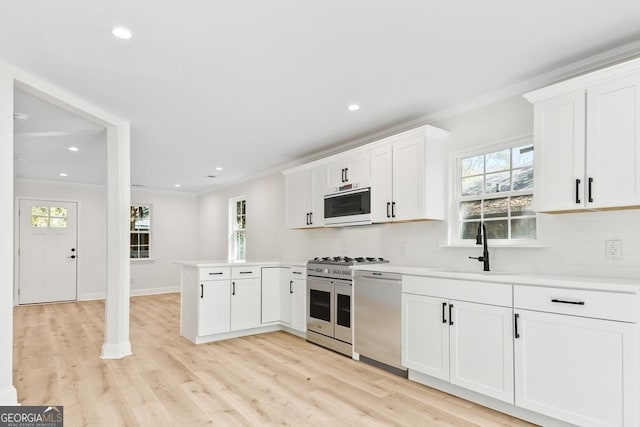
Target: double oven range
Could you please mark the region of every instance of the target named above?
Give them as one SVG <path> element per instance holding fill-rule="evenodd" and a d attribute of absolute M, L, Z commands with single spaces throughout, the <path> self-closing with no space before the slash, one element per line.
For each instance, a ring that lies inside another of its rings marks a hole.
<path fill-rule="evenodd" d="M 348 356 L 352 356 L 352 307 L 353 271 L 349 268 L 353 265 L 382 263 L 389 262 L 381 258 L 323 257 L 325 258 L 315 258 L 307 263 L 307 340 Z"/>

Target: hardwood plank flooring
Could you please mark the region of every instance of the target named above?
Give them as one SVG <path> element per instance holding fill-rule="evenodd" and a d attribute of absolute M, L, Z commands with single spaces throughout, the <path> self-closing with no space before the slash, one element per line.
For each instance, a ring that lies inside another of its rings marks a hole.
<path fill-rule="evenodd" d="M 234 426 L 288 425 L 295 426 L 412 426 L 489 427 L 532 426 L 525 422 L 407 380 L 316 346 L 282 331 L 197 346 L 179 336 L 179 294 L 166 294 L 131 298 L 131 339 L 134 355 L 121 360 L 101 360 L 99 356 L 104 334 L 104 302 L 94 301 L 15 307 L 14 312 L 14 379 L 21 405 L 64 405 L 66 426 L 197 426 L 201 425 Z"/>

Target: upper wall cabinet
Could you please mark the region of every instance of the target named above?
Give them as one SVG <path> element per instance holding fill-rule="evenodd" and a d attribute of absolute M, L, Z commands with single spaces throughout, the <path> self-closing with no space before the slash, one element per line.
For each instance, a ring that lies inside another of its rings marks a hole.
<path fill-rule="evenodd" d="M 371 217 L 373 222 L 384 222 L 432 219 L 443 219 L 445 215 L 445 188 L 447 164 L 444 154 L 444 141 L 450 136 L 448 131 L 427 125 L 285 171 L 287 210 L 287 228 L 307 228 L 323 226 L 324 208 L 324 195 L 335 193 L 346 185 L 370 188 Z"/>
<path fill-rule="evenodd" d="M 339 157 L 336 161 L 332 162 L 326 166 L 325 174 L 326 178 L 326 186 L 325 191 L 327 194 L 332 193 L 337 193 L 340 187 L 346 184 L 350 184 L 362 187 L 369 187 L 371 168 L 371 158 L 370 153 L 367 149 L 366 151 L 352 153 L 348 151 L 346 155 Z"/>
<path fill-rule="evenodd" d="M 372 149 L 371 201 L 373 222 L 405 221 L 423 219 L 445 219 L 445 195 L 446 161 L 444 154 L 443 140 L 448 136 L 448 132 L 429 126 L 425 126 L 387 139 L 381 144 Z"/>
<path fill-rule="evenodd" d="M 525 95 L 534 105 L 535 180 L 534 195 L 535 210 L 542 212 L 563 212 L 581 210 L 640 206 L 640 60 L 634 60 L 572 79 Z"/>
<path fill-rule="evenodd" d="M 322 227 L 324 223 L 323 193 L 324 189 L 324 167 L 317 166 L 309 169 L 303 169 L 289 174 L 285 176 L 286 194 L 286 220 L 288 228 L 305 228 Z"/>

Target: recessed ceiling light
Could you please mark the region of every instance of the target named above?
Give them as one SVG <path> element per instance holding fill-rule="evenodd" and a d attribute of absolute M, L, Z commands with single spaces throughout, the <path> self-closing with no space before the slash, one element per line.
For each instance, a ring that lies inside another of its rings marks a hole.
<path fill-rule="evenodd" d="M 218 167 L 215 168 L 216 171 L 222 171 L 223 169 L 223 168 L 218 166 Z"/>
<path fill-rule="evenodd" d="M 352 104 L 348 106 L 348 110 L 353 112 L 354 111 L 358 111 L 360 108 L 361 107 L 357 104 Z"/>
<path fill-rule="evenodd" d="M 181 184 L 174 184 L 175 189 L 176 188 L 180 188 L 181 186 Z"/>
<path fill-rule="evenodd" d="M 79 150 L 79 148 L 75 146 L 72 146 L 68 147 L 68 150 L 74 152 L 78 152 Z"/>
<path fill-rule="evenodd" d="M 122 39 L 129 39 L 133 36 L 130 30 L 126 28 L 122 27 L 114 27 L 112 30 L 112 34 L 116 37 Z"/>
<path fill-rule="evenodd" d="M 68 175 L 69 174 L 63 172 L 58 175 L 61 177 L 67 177 Z"/>

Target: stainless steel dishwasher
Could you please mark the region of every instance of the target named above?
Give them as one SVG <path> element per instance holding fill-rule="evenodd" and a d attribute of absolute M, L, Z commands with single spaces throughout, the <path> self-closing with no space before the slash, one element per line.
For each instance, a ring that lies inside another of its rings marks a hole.
<path fill-rule="evenodd" d="M 406 368 L 401 366 L 401 274 L 359 270 L 355 272 L 353 289 L 354 307 L 354 351 L 359 354 L 361 360 L 378 365 L 399 375 L 406 376 Z"/>

